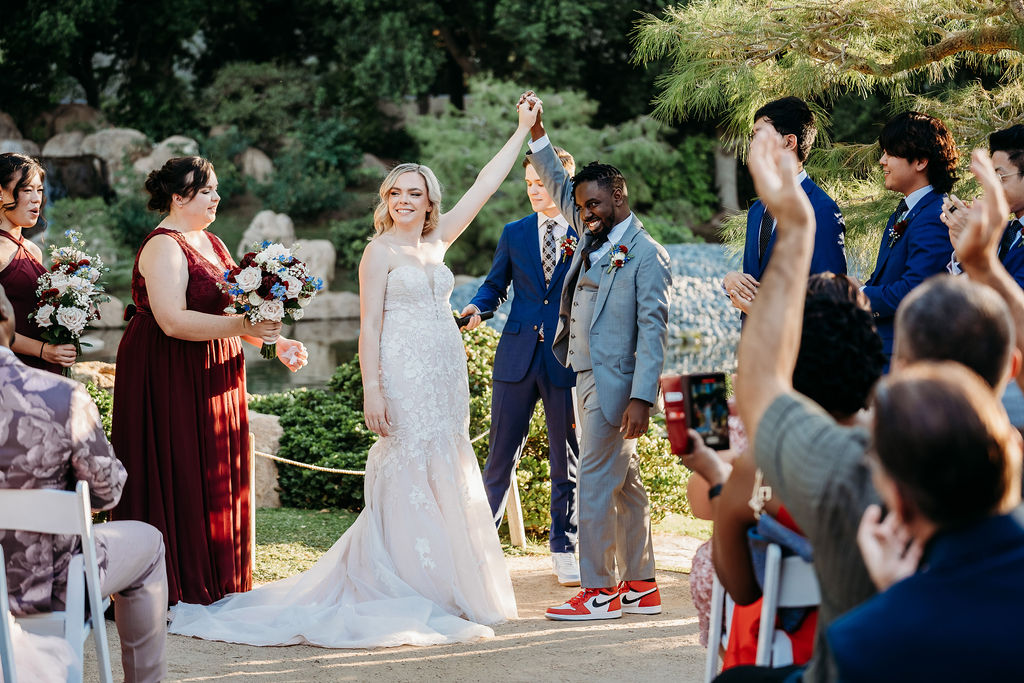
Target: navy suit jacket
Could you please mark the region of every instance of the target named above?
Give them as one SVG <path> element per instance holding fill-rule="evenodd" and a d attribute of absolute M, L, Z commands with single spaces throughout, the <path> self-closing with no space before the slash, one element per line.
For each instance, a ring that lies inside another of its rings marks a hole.
<path fill-rule="evenodd" d="M 896 310 L 903 299 L 910 291 L 931 275 L 945 272 L 952 246 L 949 238 L 948 229 L 940 220 L 943 194 L 933 190 L 920 199 L 907 216 L 907 226 L 903 235 L 890 247 L 890 230 L 893 226 L 895 217 L 891 216 L 883 233 L 874 272 L 867 282 L 864 291 L 870 300 L 878 332 L 883 342 L 883 352 L 891 357 L 893 342 L 893 321 Z"/>
<path fill-rule="evenodd" d="M 927 681 L 931 683 L 974 681 L 1016 681 L 1022 678 L 1019 650 L 1024 639 L 1024 526 L 1024 510 L 1018 507 L 1012 514 L 989 518 L 958 531 L 938 533 L 928 544 L 918 572 L 835 620 L 826 632 L 841 682 Z"/>
<path fill-rule="evenodd" d="M 1009 249 L 1002 259 L 1002 263 L 1008 272 L 1021 287 L 1024 288 L 1024 240 L 1022 240 Z M 1016 230 L 1016 223 L 1011 220 L 1011 224 L 1007 226 L 1006 230 L 1010 230 L 1012 225 Z"/>
<path fill-rule="evenodd" d="M 813 253 L 809 274 L 814 274 L 828 271 L 839 274 L 847 274 L 847 263 L 844 249 L 845 239 L 845 223 L 837 204 L 808 176 L 801 183 L 802 188 L 808 196 L 815 214 L 816 229 Z M 759 239 L 760 225 L 765 209 L 761 201 L 757 200 L 747 213 L 746 238 L 743 259 L 743 272 L 751 275 L 760 281 L 770 259 L 775 241 L 775 230 L 772 234 L 763 258 L 759 258 Z"/>
<path fill-rule="evenodd" d="M 559 304 L 564 278 L 572 259 L 559 257 L 550 283 L 545 285 L 539 243 L 537 213 L 533 214 L 505 226 L 496 249 L 491 270 L 471 302 L 481 311 L 493 310 L 506 300 L 510 282 L 514 287 L 515 296 L 497 348 L 492 372 L 494 380 L 505 382 L 519 382 L 524 378 L 530 366 L 537 343 L 538 332 L 542 322 L 545 334 L 543 361 L 546 372 L 556 386 L 568 388 L 575 385 L 575 373 L 562 365 L 554 356 L 551 349 L 558 323 Z M 576 237 L 576 231 L 570 226 L 567 234 Z"/>

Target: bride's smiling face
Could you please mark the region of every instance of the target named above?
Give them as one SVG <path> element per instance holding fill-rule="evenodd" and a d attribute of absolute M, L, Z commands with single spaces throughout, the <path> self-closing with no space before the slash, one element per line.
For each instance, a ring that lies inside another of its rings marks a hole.
<path fill-rule="evenodd" d="M 400 175 L 389 192 L 388 199 L 388 207 L 390 216 L 396 227 L 421 227 L 425 222 L 430 203 L 424 178 L 420 173 L 411 171 Z"/>

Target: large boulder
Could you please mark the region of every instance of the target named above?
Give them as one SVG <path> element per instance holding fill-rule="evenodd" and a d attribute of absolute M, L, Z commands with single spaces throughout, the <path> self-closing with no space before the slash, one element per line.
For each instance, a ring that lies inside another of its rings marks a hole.
<path fill-rule="evenodd" d="M 0 154 L 5 153 L 18 153 L 37 158 L 40 154 L 40 148 L 38 144 L 33 141 L 25 139 L 2 139 L 0 142 Z"/>
<path fill-rule="evenodd" d="M 199 154 L 199 144 L 191 138 L 179 135 L 175 135 L 167 138 L 157 144 L 148 155 L 135 160 L 133 167 L 139 174 L 146 175 L 162 167 L 166 162 L 172 158 L 184 156 L 194 156 Z"/>
<path fill-rule="evenodd" d="M 0 111 L 0 139 L 22 139 L 22 135 L 14 121 L 13 117 L 6 113 L 7 112 Z"/>
<path fill-rule="evenodd" d="M 72 131 L 68 132 L 56 134 L 45 143 L 42 150 L 42 156 L 45 158 L 64 158 L 79 157 L 83 156 L 83 142 L 85 135 L 80 131 Z"/>
<path fill-rule="evenodd" d="M 106 119 L 100 111 L 86 104 L 80 103 L 68 103 L 60 105 L 50 112 L 44 113 L 41 118 L 48 135 L 52 135 L 67 132 L 73 130 L 93 132 L 108 126 Z"/>
<path fill-rule="evenodd" d="M 243 175 L 252 178 L 259 183 L 266 183 L 270 181 L 275 171 L 273 163 L 269 156 L 259 149 L 254 147 L 248 147 L 234 159 L 237 165 Z"/>
<path fill-rule="evenodd" d="M 114 386 L 116 369 L 114 364 L 98 361 L 82 361 L 74 364 L 71 369 L 71 378 L 83 382 L 91 382 L 98 387 L 112 392 Z"/>
<path fill-rule="evenodd" d="M 120 185 L 113 182 L 118 178 L 118 174 L 126 168 L 125 163 L 131 164 L 151 151 L 151 147 L 145 134 L 135 129 L 123 128 L 109 128 L 85 136 L 82 141 L 82 153 L 98 157 L 104 162 L 107 182 L 113 186 Z"/>
<path fill-rule="evenodd" d="M 390 172 L 391 168 L 385 162 L 375 155 L 368 153 L 363 153 L 360 168 L 375 176 L 384 177 Z"/>
<path fill-rule="evenodd" d="M 99 309 L 100 317 L 91 323 L 91 327 L 98 329 L 114 329 L 122 327 L 125 325 L 123 318 L 125 309 L 125 305 L 118 297 L 110 296 L 108 301 L 99 304 Z"/>
<path fill-rule="evenodd" d="M 359 318 L 359 296 L 351 292 L 338 292 L 324 291 L 317 295 L 313 300 L 304 310 L 303 320 L 350 320 Z"/>
<path fill-rule="evenodd" d="M 255 483 L 253 494 L 258 508 L 281 508 L 278 486 L 278 467 L 276 462 L 258 455 L 255 459 L 254 477 Z M 254 437 L 256 451 L 273 455 L 277 455 L 279 448 L 279 443 L 283 430 L 278 417 L 249 411 L 249 428 Z"/>
<path fill-rule="evenodd" d="M 253 243 L 258 243 L 264 240 L 281 243 L 290 248 L 295 241 L 295 233 L 293 221 L 286 215 L 277 213 L 270 210 L 263 210 L 256 214 L 249 226 L 243 234 L 236 253 L 238 258 L 242 257 L 249 249 Z"/>
<path fill-rule="evenodd" d="M 296 240 L 292 250 L 295 255 L 306 264 L 311 274 L 322 279 L 326 288 L 332 281 L 334 276 L 336 260 L 336 251 L 332 241 L 323 239 L 314 239 L 310 240 Z"/>

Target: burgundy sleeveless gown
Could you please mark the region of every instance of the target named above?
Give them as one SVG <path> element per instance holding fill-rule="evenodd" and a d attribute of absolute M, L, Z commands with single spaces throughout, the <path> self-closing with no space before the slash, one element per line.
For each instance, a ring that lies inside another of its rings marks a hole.
<path fill-rule="evenodd" d="M 39 276 L 48 270 L 23 246 L 24 238 L 18 240 L 4 230 L 0 230 L 0 238 L 5 238 L 17 244 L 17 251 L 9 263 L 0 272 L 0 283 L 3 287 L 7 297 L 11 302 L 14 312 L 16 333 L 41 342 L 41 330 L 34 320 L 29 320 L 28 315 L 35 310 L 39 299 L 36 293 Z M 60 365 L 42 360 L 38 355 L 26 355 L 18 353 L 17 357 L 28 366 L 60 374 L 62 369 Z"/>
<path fill-rule="evenodd" d="M 113 414 L 112 447 L 128 471 L 128 479 L 120 502 L 113 512 L 113 519 L 146 521 L 161 530 L 165 538 L 169 602 L 209 604 L 230 593 L 251 590 L 248 435 L 244 361 L 239 337 L 196 342 L 169 337 L 161 330 L 151 312 L 145 279 L 140 275 L 137 256 L 133 272 L 132 293 L 135 310 L 118 349 Z M 224 245 L 216 236 L 206 233 L 222 263 L 213 265 L 185 241 L 181 233 L 158 227 L 143 241 L 164 233 L 177 240 L 188 261 L 187 309 L 220 316 L 232 299 L 218 288 L 224 270 L 235 265 Z"/>

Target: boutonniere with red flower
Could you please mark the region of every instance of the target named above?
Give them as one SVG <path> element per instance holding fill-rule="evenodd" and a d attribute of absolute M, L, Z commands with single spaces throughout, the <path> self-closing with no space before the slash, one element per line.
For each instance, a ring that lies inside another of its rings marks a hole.
<path fill-rule="evenodd" d="M 609 267 L 607 272 L 610 273 L 614 270 L 621 268 L 632 258 L 632 254 L 628 250 L 628 246 L 621 244 L 613 248 Z"/>
<path fill-rule="evenodd" d="M 562 252 L 562 256 L 561 261 L 564 262 L 568 259 L 571 259 L 578 244 L 578 239 L 571 235 L 567 234 L 561 241 L 559 245 Z"/>
<path fill-rule="evenodd" d="M 908 223 L 905 217 L 895 223 L 889 230 L 889 238 L 888 247 L 892 248 L 895 243 L 902 237 L 908 225 Z"/>

